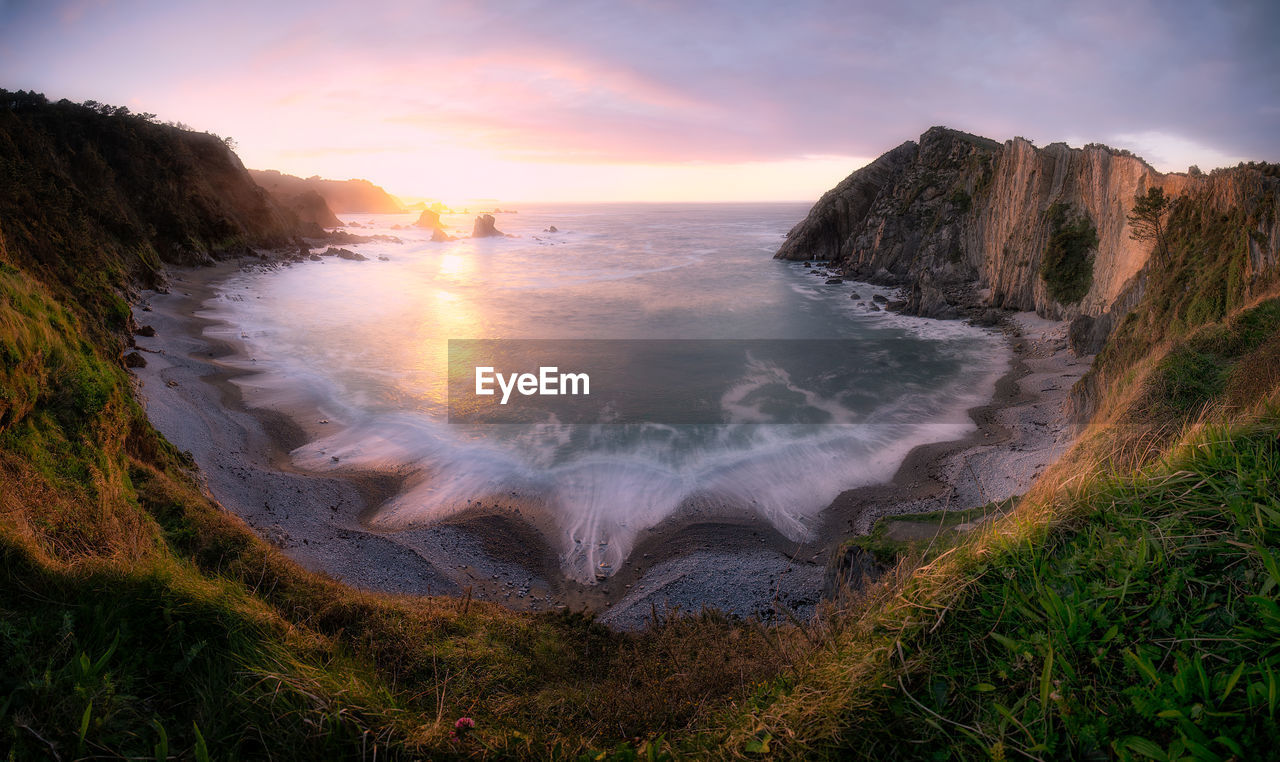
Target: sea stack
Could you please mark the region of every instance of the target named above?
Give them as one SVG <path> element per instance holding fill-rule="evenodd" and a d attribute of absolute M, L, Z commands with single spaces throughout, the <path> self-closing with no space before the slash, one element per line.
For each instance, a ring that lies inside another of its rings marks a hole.
<path fill-rule="evenodd" d="M 483 214 L 476 217 L 473 229 L 472 238 L 490 237 L 500 237 L 506 235 L 495 227 L 495 218 L 490 214 Z"/>
<path fill-rule="evenodd" d="M 442 242 L 455 240 L 455 238 L 447 233 L 440 221 L 439 213 L 430 209 L 426 209 L 421 212 L 419 217 L 414 226 L 433 230 L 431 240 L 437 242 Z"/>
<path fill-rule="evenodd" d="M 417 227 L 433 229 L 442 229 L 439 213 L 429 209 L 421 211 L 419 218 L 413 225 Z"/>

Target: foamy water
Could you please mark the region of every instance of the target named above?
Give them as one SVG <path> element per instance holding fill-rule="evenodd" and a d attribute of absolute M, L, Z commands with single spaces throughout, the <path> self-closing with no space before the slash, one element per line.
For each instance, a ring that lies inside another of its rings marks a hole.
<path fill-rule="evenodd" d="M 223 323 L 209 332 L 243 342 L 254 374 L 239 381 L 252 405 L 314 411 L 336 431 L 293 452 L 298 465 L 317 470 L 375 467 L 407 470 L 407 490 L 379 509 L 372 522 L 390 530 L 435 522 L 477 505 L 540 510 L 558 536 L 565 574 L 587 583 L 620 567 L 641 532 L 676 514 L 753 517 L 798 540 L 810 537 L 824 508 L 844 489 L 888 479 L 912 446 L 961 437 L 973 428 L 964 411 L 989 399 L 1010 358 L 998 335 L 958 323 L 908 318 L 859 306 L 850 296 L 889 292 L 861 284 L 827 285 L 802 265 L 771 260 L 784 232 L 807 211 L 803 205 L 525 206 L 516 215 L 499 215 L 498 228 L 521 237 L 432 243 L 422 231 L 390 228 L 411 223 L 417 214 L 343 216 L 373 227 L 352 232 L 397 235 L 405 241 L 348 245 L 371 259 L 362 263 L 332 258 L 267 272 L 243 273 L 225 282 L 205 313 Z M 855 339 L 857 360 L 844 377 L 820 387 L 793 379 L 789 369 L 752 356 L 725 368 L 719 400 L 727 424 L 715 425 L 459 425 L 446 422 L 446 341 L 473 338 L 532 339 Z M 445 216 L 455 233 L 468 234 L 472 216 Z"/>

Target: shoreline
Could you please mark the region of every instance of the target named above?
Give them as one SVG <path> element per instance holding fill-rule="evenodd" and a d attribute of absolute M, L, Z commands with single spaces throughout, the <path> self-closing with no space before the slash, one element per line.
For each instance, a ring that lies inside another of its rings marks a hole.
<path fill-rule="evenodd" d="M 231 260 L 208 268 L 170 270 L 168 293 L 148 291 L 134 311 L 136 322 L 156 328 L 156 336 L 135 338 L 148 363 L 134 370 L 149 419 L 177 448 L 191 451 L 207 493 L 302 566 L 361 588 L 393 593 L 469 595 L 520 610 L 590 609 L 612 628 L 637 629 L 656 612 L 696 611 L 705 606 L 768 619 L 785 615 L 808 616 L 822 597 L 829 559 L 847 537 L 867 532 L 875 518 L 891 514 L 966 509 L 1022 492 L 1070 443 L 1061 407 L 1073 383 L 1089 366 L 1091 358 L 1077 358 L 1066 348 L 1065 325 L 1018 313 L 1005 332 L 1013 355 L 989 402 L 966 412 L 978 428 L 962 439 L 912 447 L 888 482 L 847 489 L 823 511 L 813 540 L 796 543 L 763 521 L 673 516 L 640 534 L 627 561 L 598 585 L 583 585 L 562 576 L 558 550 L 534 524 L 501 511 L 480 507 L 432 526 L 387 532 L 366 525 L 365 519 L 401 488 L 402 474 L 378 471 L 308 472 L 293 465 L 288 453 L 308 440 L 317 428 L 277 410 L 249 407 L 234 380 L 254 374 L 233 340 L 204 335 L 207 327 L 226 324 L 198 315 L 221 281 L 256 262 Z"/>

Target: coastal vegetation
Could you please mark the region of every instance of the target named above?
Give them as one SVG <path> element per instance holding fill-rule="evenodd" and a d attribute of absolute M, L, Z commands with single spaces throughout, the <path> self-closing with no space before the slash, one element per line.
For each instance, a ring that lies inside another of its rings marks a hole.
<path fill-rule="evenodd" d="M 203 494 L 193 463 L 149 425 L 123 363 L 133 325 L 128 303 L 137 285 L 161 285 L 161 262 L 187 262 L 293 245 L 300 225 L 254 185 L 224 141 L 123 112 L 0 93 L 0 724 L 0 747 L 11 759 L 495 758 L 664 759 L 679 755 L 737 758 L 1249 759 L 1268 755 L 1280 739 L 1280 305 L 1274 276 L 1251 271 L 1250 248 L 1274 204 L 1261 190 L 1223 214 L 1195 193 L 1179 196 L 1167 212 L 1165 257 L 1151 266 L 1142 298 L 1117 326 L 1080 392 L 1092 421 L 1071 451 L 1016 502 L 974 515 L 915 517 L 948 527 L 993 513 L 1000 516 L 942 542 L 890 543 L 882 529 L 864 542 L 889 569 L 879 580 L 823 608 L 813 621 L 768 625 L 711 612 L 661 619 L 639 634 L 616 633 L 575 612 L 522 614 L 469 598 L 392 596 L 357 591 L 301 569 Z M 1060 210 L 1063 257 L 1088 254 L 1091 223 Z M 1074 265 L 1053 270 L 1068 297 L 1087 282 Z M 967 194 L 950 199 L 959 210 L 978 203 Z"/>
<path fill-rule="evenodd" d="M 1136 240 L 1154 242 L 1157 254 L 1162 253 L 1165 243 L 1165 218 L 1172 200 L 1166 196 L 1162 188 L 1150 187 L 1146 194 L 1139 194 L 1135 196 L 1133 208 L 1127 217 L 1131 228 L 1130 236 Z"/>
<path fill-rule="evenodd" d="M 1095 225 L 1086 212 L 1073 213 L 1068 205 L 1058 202 L 1051 205 L 1046 213 L 1050 231 L 1048 243 L 1041 260 L 1040 272 L 1050 296 L 1057 301 L 1066 304 L 1079 302 L 1088 292 L 1092 283 L 1092 262 L 1090 255 L 1099 243 Z"/>

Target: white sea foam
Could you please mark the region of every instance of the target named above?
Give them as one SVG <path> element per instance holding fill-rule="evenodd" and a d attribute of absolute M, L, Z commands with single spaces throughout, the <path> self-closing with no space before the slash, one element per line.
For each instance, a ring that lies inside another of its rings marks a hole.
<path fill-rule="evenodd" d="M 328 260 L 230 279 L 207 308 L 217 334 L 245 347 L 241 365 L 260 372 L 237 380 L 253 405 L 308 411 L 335 424 L 335 433 L 310 441 L 292 455 L 307 469 L 394 468 L 407 473 L 406 490 L 378 510 L 372 522 L 388 530 L 437 522 L 473 507 L 541 507 L 558 537 L 566 574 L 585 582 L 621 567 L 641 532 L 675 516 L 753 516 L 796 540 L 810 537 L 822 510 L 844 489 L 888 479 L 911 447 L 961 436 L 974 428 L 963 411 L 988 399 L 1009 358 L 999 337 L 960 323 L 929 321 L 859 308 L 848 293 L 888 293 L 869 284 L 818 285 L 805 268 L 770 260 L 770 248 L 804 210 L 801 206 L 671 207 L 661 216 L 648 207 L 544 207 L 499 217 L 498 227 L 521 238 L 432 244 L 418 230 L 389 230 L 414 216 L 355 216 L 374 226 L 407 242 L 353 245 L 371 261 Z M 861 370 L 847 381 L 847 393 L 832 397 L 793 379 L 786 369 L 754 358 L 743 374 L 727 375 L 721 403 L 735 425 L 464 426 L 445 422 L 444 352 L 447 338 L 845 338 L 859 341 Z M 766 424 L 776 415 L 757 398 L 767 386 L 784 390 L 827 424 Z M 446 224 L 469 227 L 469 219 L 445 216 Z M 556 248 L 542 246 L 534 237 L 556 239 Z M 541 234 L 552 223 L 565 232 Z"/>

